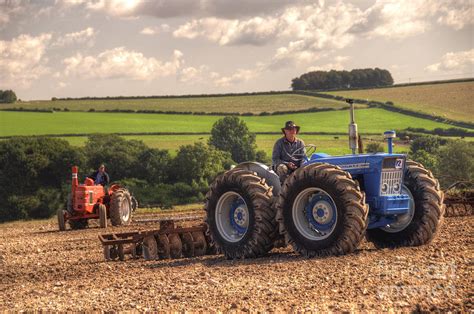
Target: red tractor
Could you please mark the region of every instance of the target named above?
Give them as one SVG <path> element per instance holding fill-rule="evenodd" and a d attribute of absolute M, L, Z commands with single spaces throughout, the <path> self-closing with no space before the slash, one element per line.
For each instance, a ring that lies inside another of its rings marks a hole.
<path fill-rule="evenodd" d="M 86 227 L 89 219 L 99 219 L 101 228 L 107 228 L 107 219 L 109 217 L 113 226 L 130 224 L 132 211 L 135 209 L 136 202 L 127 189 L 113 183 L 108 189 L 101 185 L 95 185 L 91 178 L 86 178 L 83 184 L 78 184 L 78 166 L 72 166 L 72 182 L 71 193 L 68 197 L 66 206 L 66 210 L 59 209 L 57 213 L 58 223 L 60 232 L 66 230 L 66 221 L 68 221 L 71 229 L 82 229 Z"/>

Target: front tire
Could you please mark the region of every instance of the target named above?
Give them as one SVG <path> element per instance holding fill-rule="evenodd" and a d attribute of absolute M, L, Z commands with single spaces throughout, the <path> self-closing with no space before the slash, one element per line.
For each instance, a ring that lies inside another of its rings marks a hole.
<path fill-rule="evenodd" d="M 291 244 L 296 252 L 307 257 L 337 255 L 343 255 L 354 251 L 363 238 L 367 227 L 367 220 L 368 208 L 365 203 L 365 196 L 361 191 L 357 182 L 353 180 L 350 174 L 333 165 L 322 163 L 315 163 L 298 169 L 290 175 L 284 183 L 277 204 L 277 220 L 279 221 L 280 233 L 284 234 L 286 241 Z"/>
<path fill-rule="evenodd" d="M 115 191 L 112 195 L 110 202 L 110 213 L 109 211 L 111 221 L 113 226 L 126 225 L 130 223 L 131 219 L 132 209 L 131 196 L 128 190 L 122 188 Z"/>
<path fill-rule="evenodd" d="M 205 209 L 207 213 L 206 217 L 212 244 L 229 259 L 252 258 L 262 256 L 271 250 L 278 235 L 274 211 L 271 206 L 272 195 L 271 188 L 255 173 L 247 170 L 233 169 L 217 177 L 211 186 L 206 196 L 206 204 Z"/>
<path fill-rule="evenodd" d="M 373 229 L 367 231 L 367 240 L 374 243 L 375 246 L 379 248 L 389 247 L 418 246 L 426 244 L 432 241 L 440 227 L 442 223 L 445 210 L 445 206 L 443 203 L 444 195 L 440 188 L 439 184 L 430 171 L 426 169 L 420 164 L 413 161 L 407 161 L 404 177 L 404 184 L 409 191 L 413 198 L 414 206 L 414 213 L 410 223 L 404 228 L 395 232 L 393 230 Z"/>

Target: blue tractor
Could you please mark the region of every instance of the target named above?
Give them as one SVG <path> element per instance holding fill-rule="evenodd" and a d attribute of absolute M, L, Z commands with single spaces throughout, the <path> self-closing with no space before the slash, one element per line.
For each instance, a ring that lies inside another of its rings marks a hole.
<path fill-rule="evenodd" d="M 292 158 L 304 158 L 303 164 L 282 182 L 275 172 L 265 165 L 254 162 L 245 162 L 218 176 L 211 185 L 206 197 L 206 218 L 212 243 L 229 259 L 250 258 L 265 255 L 283 238 L 298 253 L 308 257 L 346 254 L 354 251 L 364 237 L 379 247 L 419 246 L 430 242 L 440 228 L 444 214 L 443 195 L 438 182 L 431 172 L 418 163 L 408 160 L 405 155 L 392 153 L 392 141 L 395 136 L 395 131 L 384 132 L 384 136 L 388 141 L 388 153 L 356 154 L 358 146 L 357 126 L 354 121 L 353 103 L 349 99 L 351 116 L 349 127 L 349 139 L 352 155 L 332 156 L 322 153 L 306 154 Z"/>

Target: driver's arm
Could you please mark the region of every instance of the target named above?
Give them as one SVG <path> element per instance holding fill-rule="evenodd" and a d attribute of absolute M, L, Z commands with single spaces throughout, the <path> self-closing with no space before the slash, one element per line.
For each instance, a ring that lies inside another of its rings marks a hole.
<path fill-rule="evenodd" d="M 286 162 L 285 161 L 281 159 L 281 153 L 283 149 L 282 147 L 282 143 L 279 139 L 274 145 L 272 155 L 272 165 L 275 167 L 279 166 L 278 165 L 283 163 L 286 164 Z"/>
<path fill-rule="evenodd" d="M 298 154 L 298 155 L 303 157 L 300 158 L 304 158 L 305 155 L 306 157 L 306 151 L 305 144 L 303 140 L 299 139 L 299 141 L 297 149 L 301 149 L 301 154 Z M 297 167 L 301 166 L 301 164 L 305 161 L 302 159 L 297 163 Z"/>

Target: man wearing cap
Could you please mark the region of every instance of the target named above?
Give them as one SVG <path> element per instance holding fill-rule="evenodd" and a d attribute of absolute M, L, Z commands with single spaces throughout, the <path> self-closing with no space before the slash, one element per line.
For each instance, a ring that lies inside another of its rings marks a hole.
<path fill-rule="evenodd" d="M 105 165 L 103 164 L 101 164 L 97 171 L 96 171 L 87 177 L 93 179 L 95 184 L 104 186 L 108 185 L 110 180 L 109 176 L 105 170 Z"/>
<path fill-rule="evenodd" d="M 296 137 L 300 129 L 293 121 L 287 121 L 284 128 L 281 129 L 284 135 L 283 137 L 277 140 L 274 146 L 272 156 L 272 165 L 273 169 L 278 175 L 283 183 L 286 177 L 300 166 L 306 152 L 305 149 L 305 143 L 300 139 Z"/>

